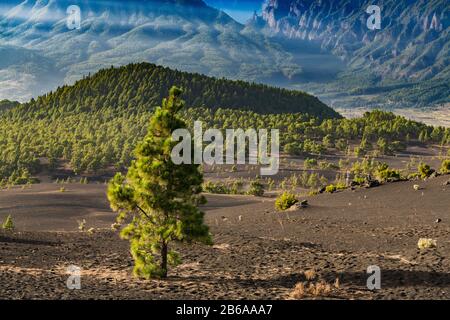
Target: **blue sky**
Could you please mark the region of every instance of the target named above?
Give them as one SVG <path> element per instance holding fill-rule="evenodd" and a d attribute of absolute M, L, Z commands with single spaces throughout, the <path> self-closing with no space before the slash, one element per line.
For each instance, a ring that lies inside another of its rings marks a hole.
<path fill-rule="evenodd" d="M 263 1 L 264 0 L 203 0 L 209 5 L 221 9 L 227 13 L 231 16 L 236 20 L 242 23 L 249 19 L 252 15 L 255 10 L 260 13 Z"/>

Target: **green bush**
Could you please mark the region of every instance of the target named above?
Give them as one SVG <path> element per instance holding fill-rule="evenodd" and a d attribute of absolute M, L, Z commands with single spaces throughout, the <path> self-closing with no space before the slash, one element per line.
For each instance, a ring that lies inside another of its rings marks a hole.
<path fill-rule="evenodd" d="M 241 190 L 243 186 L 243 184 L 242 180 L 236 180 L 231 184 L 230 191 L 231 194 L 241 194 L 242 192 Z"/>
<path fill-rule="evenodd" d="M 355 176 L 353 180 L 354 183 L 358 185 L 362 185 L 366 182 L 366 178 L 358 176 Z"/>
<path fill-rule="evenodd" d="M 337 191 L 337 187 L 335 185 L 331 184 L 327 186 L 326 185 L 325 191 L 328 193 L 333 193 Z"/>
<path fill-rule="evenodd" d="M 264 186 L 259 180 L 255 180 L 250 183 L 250 187 L 248 191 L 249 196 L 250 195 L 259 196 L 263 196 L 264 194 Z"/>
<path fill-rule="evenodd" d="M 215 183 L 211 181 L 208 181 L 204 183 L 202 187 L 204 192 L 208 193 L 217 194 L 230 194 L 231 192 L 231 190 L 225 185 L 221 183 Z"/>
<path fill-rule="evenodd" d="M 2 229 L 10 231 L 14 230 L 14 225 L 11 215 L 8 215 L 6 219 L 3 223 L 2 225 Z"/>
<path fill-rule="evenodd" d="M 422 179 L 429 177 L 434 171 L 429 165 L 422 162 L 421 162 L 418 167 L 418 171 L 419 175 Z"/>
<path fill-rule="evenodd" d="M 343 190 L 346 189 L 346 185 L 345 184 L 341 182 L 337 182 L 336 184 L 331 184 L 325 187 L 325 191 L 328 193 L 333 193 L 339 190 Z"/>
<path fill-rule="evenodd" d="M 294 205 L 299 202 L 299 201 L 294 194 L 287 192 L 285 192 L 282 194 L 276 199 L 275 204 L 275 209 L 279 211 L 283 211 L 288 209 Z"/>
<path fill-rule="evenodd" d="M 333 163 L 325 161 L 321 161 L 320 163 L 319 161 L 319 168 L 323 170 L 339 170 L 340 168 L 339 166 Z"/>
<path fill-rule="evenodd" d="M 440 168 L 441 173 L 445 174 L 449 174 L 450 172 L 450 159 L 446 159 L 448 160 L 443 160 L 442 164 L 441 165 L 441 170 Z"/>
<path fill-rule="evenodd" d="M 311 168 L 315 168 L 318 164 L 317 160 L 316 159 L 312 159 L 309 158 L 305 159 L 304 164 L 305 169 Z"/>
<path fill-rule="evenodd" d="M 389 166 L 385 163 L 381 163 L 378 167 L 375 174 L 377 180 L 381 182 L 392 181 L 397 181 L 401 179 L 400 171 L 396 170 L 389 169 Z"/>
<path fill-rule="evenodd" d="M 288 143 L 284 146 L 283 151 L 286 153 L 290 155 L 301 155 L 302 153 L 302 145 L 297 143 Z"/>

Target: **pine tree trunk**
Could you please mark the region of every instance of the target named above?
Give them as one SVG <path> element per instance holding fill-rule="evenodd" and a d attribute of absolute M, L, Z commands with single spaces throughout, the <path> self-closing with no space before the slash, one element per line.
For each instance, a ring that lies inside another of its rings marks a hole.
<path fill-rule="evenodd" d="M 164 241 L 162 242 L 161 251 L 161 262 L 162 278 L 167 278 L 167 263 L 168 247 L 167 243 Z"/>

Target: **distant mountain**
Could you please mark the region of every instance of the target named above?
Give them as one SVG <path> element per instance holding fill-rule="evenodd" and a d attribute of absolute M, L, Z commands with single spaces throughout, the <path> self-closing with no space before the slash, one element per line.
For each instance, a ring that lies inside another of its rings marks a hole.
<path fill-rule="evenodd" d="M 184 91 L 183 97 L 188 107 L 206 107 L 214 110 L 218 108 L 244 109 L 262 113 L 303 113 L 323 119 L 334 118 L 342 118 L 339 114 L 312 96 L 300 91 L 294 91 L 244 82 L 213 78 L 198 74 L 177 71 L 147 63 L 132 64 L 118 68 L 110 68 L 102 70 L 95 74 L 78 81 L 72 86 L 65 86 L 22 105 L 15 110 L 25 118 L 31 114 L 39 114 L 94 112 L 107 109 L 119 112 L 135 113 L 148 111 L 159 105 L 173 84 L 182 87 Z"/>
<path fill-rule="evenodd" d="M 21 2 L 10 0 L 0 3 L 0 98 L 24 101 L 42 94 L 64 83 L 71 84 L 84 76 L 104 68 L 142 62 L 149 62 L 189 72 L 195 72 L 215 77 L 249 81 L 308 91 L 333 107 L 374 107 L 383 108 L 443 106 L 450 106 L 450 22 L 449 18 L 450 4 L 449 0 L 381 0 L 376 3 L 381 9 L 381 30 L 369 30 L 366 25 L 369 15 L 365 9 L 374 3 L 369 0 L 261 0 L 262 14 L 254 16 L 245 26 L 235 21 L 222 11 L 212 8 L 200 0 L 28 0 Z M 69 30 L 66 24 L 68 5 L 78 5 L 81 10 L 81 29 Z M 235 1 L 234 8 L 238 11 L 244 7 Z"/>
<path fill-rule="evenodd" d="M 322 48 L 330 51 L 346 60 L 353 69 L 376 70 L 377 75 L 393 79 L 422 80 L 437 78 L 450 77 L 450 56 L 449 52 L 450 44 L 450 2 L 446 0 L 429 1 L 425 0 L 409 1 L 383 0 L 376 3 L 381 9 L 381 30 L 371 30 L 367 27 L 366 22 L 369 15 L 365 11 L 374 2 L 367 0 L 344 0 L 328 1 L 306 0 L 269 0 L 265 3 L 261 19 L 269 30 L 290 38 L 306 40 L 318 43 Z"/>
<path fill-rule="evenodd" d="M 85 75 L 106 67 L 146 61 L 191 72 L 197 72 L 212 76 L 282 85 L 307 76 L 294 55 L 286 50 L 276 39 L 270 39 L 258 32 L 249 30 L 221 11 L 209 7 L 202 0 L 140 0 L 128 1 L 110 0 L 106 1 L 70 0 L 27 0 L 5 12 L 0 12 L 0 98 L 27 100 L 56 87 L 56 84 L 71 83 Z M 66 11 L 69 5 L 78 5 L 81 10 L 81 30 L 69 30 L 66 25 L 67 17 Z"/>
<path fill-rule="evenodd" d="M 341 74 L 337 83 L 333 84 L 332 89 L 339 87 L 338 94 L 348 94 L 349 90 L 359 91 L 369 89 L 380 92 L 389 92 L 390 101 L 384 94 L 382 104 L 398 102 L 402 103 L 423 105 L 450 102 L 448 86 L 450 82 L 450 2 L 446 0 L 411 0 L 407 1 L 385 0 L 375 2 L 368 0 L 337 0 L 333 1 L 311 0 L 265 0 L 261 16 L 256 15 L 248 24 L 253 27 L 273 36 L 279 36 L 296 41 L 305 41 L 318 46 L 326 52 L 331 52 L 342 59 L 347 65 L 347 70 Z M 374 3 L 381 8 L 381 30 L 370 30 L 367 26 L 368 14 L 365 10 Z M 408 95 L 423 97 L 423 93 L 429 97 L 424 101 L 409 99 Z M 440 86 L 442 90 L 428 95 L 427 88 Z M 331 90 L 322 88 L 315 88 L 323 94 Z M 400 83 L 402 91 L 398 91 Z M 408 86 L 412 90 L 406 90 Z"/>

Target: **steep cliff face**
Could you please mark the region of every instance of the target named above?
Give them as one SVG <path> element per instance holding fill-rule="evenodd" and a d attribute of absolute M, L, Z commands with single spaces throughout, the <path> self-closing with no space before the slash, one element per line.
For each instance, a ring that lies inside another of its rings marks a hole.
<path fill-rule="evenodd" d="M 399 1 L 391 0 L 377 1 L 377 5 L 381 7 L 381 30 L 370 30 L 367 26 L 367 20 L 370 15 L 365 11 L 374 1 L 360 0 L 337 0 L 333 1 L 317 0 L 265 0 L 262 15 L 254 18 L 252 23 L 258 22 L 266 32 L 272 35 L 280 35 L 292 39 L 300 39 L 315 42 L 324 50 L 330 51 L 347 62 L 352 69 L 369 69 L 379 76 L 395 79 L 420 80 L 449 77 L 450 18 L 449 20 L 450 3 L 448 0 L 438 0 L 434 1 L 422 0 Z"/>

